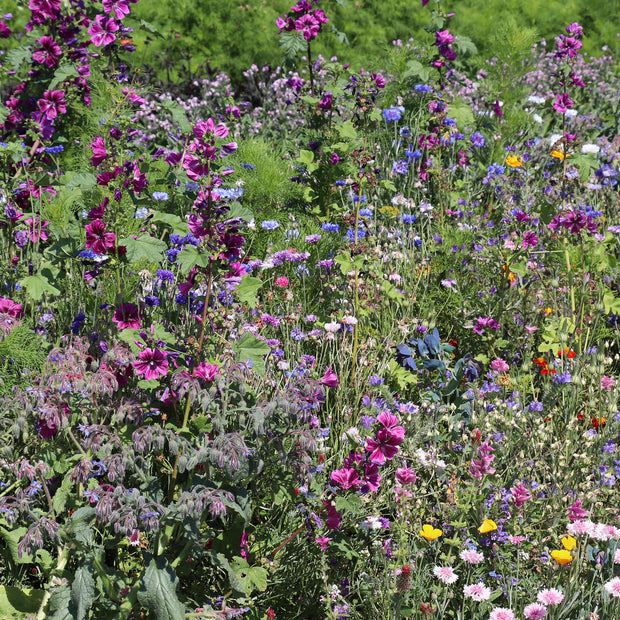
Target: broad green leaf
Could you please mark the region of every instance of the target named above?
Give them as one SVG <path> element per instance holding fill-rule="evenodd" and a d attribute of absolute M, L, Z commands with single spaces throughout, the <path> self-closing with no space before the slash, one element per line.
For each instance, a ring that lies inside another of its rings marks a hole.
<path fill-rule="evenodd" d="M 173 233 L 178 234 L 185 235 L 188 231 L 187 223 L 178 216 L 173 214 L 155 211 L 152 218 L 152 222 L 157 223 L 164 223 L 171 227 Z"/>
<path fill-rule="evenodd" d="M 187 133 L 192 129 L 184 110 L 179 103 L 170 99 L 166 99 L 160 103 L 161 107 L 170 113 L 174 122 L 178 124 L 183 133 Z"/>
<path fill-rule="evenodd" d="M 243 206 L 238 202 L 234 202 L 231 206 L 230 210 L 226 217 L 230 219 L 236 218 L 240 218 L 247 222 L 249 222 L 255 217 L 251 210 Z"/>
<path fill-rule="evenodd" d="M 92 573 L 93 571 L 92 562 L 86 562 L 76 570 L 73 582 L 71 588 L 71 599 L 77 611 L 77 620 L 84 620 L 95 598 L 95 582 Z"/>
<path fill-rule="evenodd" d="M 238 580 L 243 584 L 246 596 L 250 596 L 255 590 L 264 591 L 267 587 L 267 573 L 265 569 L 261 567 L 250 567 L 246 560 L 240 557 L 236 557 L 231 560 L 230 565 L 236 575 Z"/>
<path fill-rule="evenodd" d="M 65 64 L 58 67 L 54 73 L 54 77 L 48 86 L 48 90 L 53 90 L 59 84 L 69 78 L 78 77 L 79 73 L 74 65 Z"/>
<path fill-rule="evenodd" d="M 207 267 L 210 259 L 209 254 L 199 252 L 198 249 L 193 246 L 186 246 L 177 256 L 176 262 L 180 265 L 182 274 L 187 274 L 194 266 L 203 267 Z"/>
<path fill-rule="evenodd" d="M 347 120 L 347 121 L 343 123 L 336 126 L 337 131 L 342 139 L 354 139 L 358 137 L 357 131 L 351 120 Z"/>
<path fill-rule="evenodd" d="M 139 29 L 146 31 L 152 34 L 158 38 L 163 38 L 163 35 L 159 31 L 156 26 L 155 26 L 149 22 L 144 20 L 145 19 L 140 19 L 139 25 Z"/>
<path fill-rule="evenodd" d="M 6 119 L 8 116 L 8 112 L 6 107 L 2 106 L 0 106 L 0 124 L 3 124 Z"/>
<path fill-rule="evenodd" d="M 72 603 L 71 598 L 71 589 L 67 586 L 61 586 L 54 591 L 49 601 L 49 610 L 45 620 L 76 620 L 75 608 Z"/>
<path fill-rule="evenodd" d="M 270 353 L 270 347 L 250 332 L 246 332 L 241 338 L 238 343 L 238 352 L 240 361 L 247 361 L 251 360 L 254 368 L 260 374 L 265 374 L 265 364 L 262 356 Z"/>
<path fill-rule="evenodd" d="M 430 68 L 423 65 L 420 61 L 416 60 L 412 60 L 407 63 L 407 70 L 403 73 L 402 77 L 403 81 L 409 78 L 417 77 L 424 82 L 428 82 L 430 78 L 431 73 Z"/>
<path fill-rule="evenodd" d="M 76 188 L 78 188 L 84 191 L 90 190 L 96 186 L 97 182 L 96 176 L 88 172 L 81 172 L 79 173 L 69 173 L 64 181 L 66 188 L 70 190 Z"/>
<path fill-rule="evenodd" d="M 132 264 L 143 258 L 154 263 L 159 263 L 162 259 L 164 253 L 168 246 L 164 241 L 151 236 L 147 234 L 142 234 L 136 240 L 132 237 L 126 238 L 119 241 L 119 245 L 124 245 L 127 249 L 127 258 Z"/>
<path fill-rule="evenodd" d="M 141 389 L 154 389 L 158 387 L 159 387 L 160 383 L 158 380 L 154 379 L 149 379 L 151 380 L 141 380 L 137 383 L 137 387 Z"/>
<path fill-rule="evenodd" d="M 313 152 L 309 150 L 301 149 L 298 157 L 297 160 L 298 161 L 303 164 L 310 164 L 314 162 L 314 154 Z"/>
<path fill-rule="evenodd" d="M 21 558 L 18 557 L 17 548 L 20 540 L 24 537 L 28 530 L 26 527 L 21 527 L 8 530 L 3 527 L 0 527 L 0 536 L 5 542 L 12 561 L 18 564 L 27 563 L 33 563 L 33 555 L 23 554 Z"/>
<path fill-rule="evenodd" d="M 236 290 L 236 294 L 241 302 L 247 304 L 251 309 L 257 306 L 257 299 L 256 292 L 262 287 L 263 283 L 260 279 L 245 274 Z"/>
<path fill-rule="evenodd" d="M 0 616 L 3 620 L 22 619 L 28 614 L 36 613 L 40 605 L 45 592 L 41 590 L 25 589 L 9 586 L 0 586 Z"/>
<path fill-rule="evenodd" d="M 43 296 L 46 292 L 52 295 L 58 295 L 61 291 L 53 286 L 43 275 L 37 274 L 38 275 L 28 276 L 22 279 L 19 283 L 22 288 L 26 289 L 27 293 L 33 300 L 37 301 L 41 300 Z"/>
<path fill-rule="evenodd" d="M 287 58 L 290 59 L 294 58 L 298 53 L 306 49 L 307 45 L 301 33 L 299 32 L 284 32 L 280 34 L 279 45 L 283 50 Z"/>
<path fill-rule="evenodd" d="M 61 514 L 64 510 L 68 499 L 74 486 L 74 483 L 68 475 L 67 476 L 63 476 L 61 486 L 56 491 L 53 497 L 52 505 L 54 510 L 57 514 Z M 55 462 L 54 469 L 55 473 L 59 474 L 63 474 L 67 471 L 56 471 Z"/>
<path fill-rule="evenodd" d="M 460 99 L 457 99 L 455 104 L 451 105 L 448 112 L 449 116 L 455 118 L 459 131 L 469 126 L 470 127 L 474 126 L 475 121 L 473 113 L 470 107 Z"/>
<path fill-rule="evenodd" d="M 174 570 L 165 556 L 154 557 L 145 551 L 144 556 L 146 567 L 140 579 L 140 588 L 138 592 L 138 600 L 142 606 L 149 610 L 156 620 L 184 620 L 185 616 L 184 607 L 178 599 L 176 593 L 178 585 L 178 578 Z"/>

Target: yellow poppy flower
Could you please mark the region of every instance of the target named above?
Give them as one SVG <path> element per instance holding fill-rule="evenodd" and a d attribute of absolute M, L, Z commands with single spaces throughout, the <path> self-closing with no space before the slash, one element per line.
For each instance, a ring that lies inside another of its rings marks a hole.
<path fill-rule="evenodd" d="M 551 552 L 551 556 L 561 565 L 569 564 L 573 559 L 573 558 L 569 550 L 564 549 L 561 550 L 555 550 Z"/>
<path fill-rule="evenodd" d="M 563 546 L 565 550 L 570 551 L 576 547 L 577 542 L 575 538 L 569 535 L 570 536 L 564 537 L 563 537 L 561 541 Z"/>
<path fill-rule="evenodd" d="M 561 161 L 570 156 L 570 154 L 566 153 L 566 154 L 562 151 L 556 149 L 556 150 L 551 151 L 551 156 Z"/>
<path fill-rule="evenodd" d="M 438 538 L 442 535 L 442 530 L 435 528 L 431 525 L 425 524 L 420 532 L 421 536 L 430 541 L 434 540 Z"/>
<path fill-rule="evenodd" d="M 521 159 L 517 156 L 513 155 L 508 155 L 505 161 L 505 162 L 509 167 L 515 168 L 522 167 L 523 163 Z"/>
<path fill-rule="evenodd" d="M 497 530 L 497 526 L 495 522 L 493 520 L 487 519 L 486 519 L 479 528 L 478 527 L 480 533 L 487 533 L 492 531 Z"/>

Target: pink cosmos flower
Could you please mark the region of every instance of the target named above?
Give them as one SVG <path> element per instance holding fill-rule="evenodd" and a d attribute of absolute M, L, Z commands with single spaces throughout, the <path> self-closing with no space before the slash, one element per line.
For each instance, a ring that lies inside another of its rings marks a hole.
<path fill-rule="evenodd" d="M 537 598 L 538 602 L 548 606 L 551 605 L 557 605 L 561 604 L 564 600 L 564 594 L 559 590 L 555 588 L 545 589 L 538 593 Z"/>
<path fill-rule="evenodd" d="M 115 19 L 106 17 L 102 15 L 97 15 L 93 23 L 87 32 L 91 35 L 91 42 L 98 47 L 108 45 L 116 40 L 116 36 L 114 32 L 118 31 L 119 27 Z"/>
<path fill-rule="evenodd" d="M 31 242 L 35 243 L 39 241 L 39 240 L 44 241 L 48 240 L 48 235 L 45 229 L 49 224 L 49 221 L 41 222 L 40 216 L 36 216 L 36 219 L 30 218 L 25 219 L 24 222 L 28 227 L 28 231 L 29 237 Z"/>
<path fill-rule="evenodd" d="M 603 585 L 606 592 L 615 598 L 620 598 L 620 577 L 615 577 Z"/>
<path fill-rule="evenodd" d="M 465 585 L 463 589 L 464 594 L 465 598 L 470 598 L 476 602 L 480 602 L 489 600 L 491 594 L 491 590 L 486 586 L 482 583 L 477 583 L 475 584 Z"/>
<path fill-rule="evenodd" d="M 114 313 L 112 321 L 118 324 L 118 328 L 122 330 L 128 328 L 136 329 L 141 327 L 142 324 L 140 319 L 138 307 L 130 303 L 124 303 L 119 305 L 119 306 Z"/>
<path fill-rule="evenodd" d="M 467 550 L 463 550 L 459 555 L 460 558 L 467 563 L 472 564 L 477 564 L 483 561 L 484 557 L 483 553 L 478 552 L 472 548 Z"/>
<path fill-rule="evenodd" d="M 537 620 L 541 619 L 545 617 L 547 613 L 547 607 L 539 603 L 531 603 L 524 608 L 524 615 L 527 620 Z"/>
<path fill-rule="evenodd" d="M 85 226 L 86 236 L 86 247 L 91 249 L 98 254 L 106 254 L 109 249 L 114 248 L 116 238 L 115 234 L 110 232 L 106 233 L 105 231 L 106 225 L 102 220 L 97 219 Z"/>
<path fill-rule="evenodd" d="M 133 367 L 138 375 L 144 375 L 145 380 L 156 379 L 160 376 L 166 376 L 168 368 L 167 353 L 158 349 L 146 348 L 138 354 L 139 360 L 133 362 Z"/>
<path fill-rule="evenodd" d="M 58 114 L 65 114 L 67 110 L 66 107 L 66 103 L 64 99 L 64 92 L 59 90 L 54 90 L 52 91 L 45 91 L 42 98 L 38 100 L 38 106 L 41 112 L 42 116 L 52 120 L 57 118 Z"/>
<path fill-rule="evenodd" d="M 505 608 L 494 608 L 491 612 L 490 617 L 489 615 L 489 620 L 515 620 L 515 616 L 513 612 L 509 609 Z"/>
<path fill-rule="evenodd" d="M 454 583 L 458 580 L 458 576 L 451 567 L 443 567 L 435 566 L 433 569 L 433 574 L 441 581 L 445 584 L 450 584 Z"/>

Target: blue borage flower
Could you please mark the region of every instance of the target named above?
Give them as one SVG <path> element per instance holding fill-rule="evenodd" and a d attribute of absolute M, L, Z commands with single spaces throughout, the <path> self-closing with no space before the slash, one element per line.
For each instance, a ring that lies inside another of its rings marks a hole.
<path fill-rule="evenodd" d="M 277 229 L 279 226 L 279 222 L 276 220 L 265 220 L 261 222 L 261 227 L 265 230 L 269 231 Z"/>

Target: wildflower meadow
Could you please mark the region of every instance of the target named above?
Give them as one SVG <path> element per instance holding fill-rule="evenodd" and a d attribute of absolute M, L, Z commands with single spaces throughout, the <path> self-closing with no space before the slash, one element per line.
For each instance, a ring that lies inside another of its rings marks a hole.
<path fill-rule="evenodd" d="M 338 10 L 350 2 L 300 0 L 264 25 L 279 37 L 280 65 L 246 66 L 240 80 L 218 70 L 145 69 L 148 42 L 166 39 L 154 24 L 139 16 L 137 0 L 5 0 L 0 26 L 0 619 L 61 620 L 305 619 L 620 620 L 620 375 L 620 74 L 616 39 L 592 55 L 584 51 L 591 21 L 576 14 L 545 41 L 534 28 L 508 20 L 496 23 L 496 55 L 482 58 L 472 37 L 454 27 L 459 2 L 412 0 L 408 9 L 427 25 L 418 36 L 392 40 L 383 56 L 349 64 Z M 338 57 L 319 54 L 322 36 L 342 42 Z"/>

